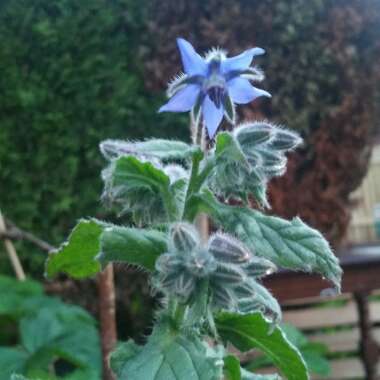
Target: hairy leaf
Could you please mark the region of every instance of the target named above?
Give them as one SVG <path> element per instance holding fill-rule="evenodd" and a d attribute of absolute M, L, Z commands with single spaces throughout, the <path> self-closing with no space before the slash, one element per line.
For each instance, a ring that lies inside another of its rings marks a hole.
<path fill-rule="evenodd" d="M 100 250 L 100 236 L 106 224 L 93 219 L 91 220 L 81 220 L 73 230 L 69 237 L 67 242 L 63 243 L 59 249 L 50 253 L 46 263 L 46 275 L 51 278 L 58 273 L 63 272 L 75 278 L 83 278 L 92 276 L 99 272 L 101 268 L 100 263 L 95 258 Z"/>
<path fill-rule="evenodd" d="M 170 331 L 167 326 L 158 325 L 155 329 L 147 344 L 139 350 L 131 349 L 127 347 L 126 361 L 124 366 L 120 367 L 120 362 L 117 366 L 119 375 L 118 380 L 131 379 L 158 380 L 181 380 L 186 379 L 209 380 L 218 380 L 221 378 L 223 363 L 220 353 L 211 348 L 194 336 L 186 335 Z M 135 351 L 134 356 L 130 355 Z"/>
<path fill-rule="evenodd" d="M 256 348 L 270 357 L 288 380 L 307 380 L 308 376 L 306 366 L 298 350 L 291 344 L 278 326 L 271 333 L 272 325 L 259 313 L 241 315 L 229 313 L 222 313 L 216 319 L 216 323 L 217 329 L 224 341 L 230 342 L 237 348 L 242 351 L 247 351 Z"/>
<path fill-rule="evenodd" d="M 236 235 L 259 256 L 263 257 L 273 262 L 276 266 L 285 268 L 319 273 L 332 282 L 339 292 L 342 272 L 337 258 L 332 251 L 328 243 L 318 231 L 308 226 L 298 218 L 288 221 L 278 217 L 268 216 L 258 211 L 246 208 L 230 206 L 219 202 L 209 191 L 193 196 L 189 203 L 187 218 L 191 219 L 199 212 L 204 212 L 210 215 L 227 231 Z"/>
<path fill-rule="evenodd" d="M 229 218 L 227 228 L 232 230 L 250 247 L 256 249 L 256 254 L 270 260 L 278 266 L 291 269 L 302 270 L 308 272 L 317 272 L 321 274 L 332 282 L 338 291 L 340 291 L 340 286 L 342 271 L 339 265 L 339 261 L 332 251 L 328 243 L 318 231 L 308 226 L 298 218 L 289 221 L 276 217 L 264 215 L 260 212 L 246 209 L 236 208 Z"/>
<path fill-rule="evenodd" d="M 154 230 L 148 230 L 114 226 L 110 226 L 105 229 L 100 240 L 101 254 L 97 257 L 102 263 L 106 263 L 114 261 L 127 263 L 140 266 L 148 270 L 154 270 L 155 262 L 158 256 L 165 252 L 167 248 L 167 241 L 165 233 Z"/>
<path fill-rule="evenodd" d="M 130 340 L 123 343 L 119 343 L 116 349 L 111 353 L 110 360 L 110 365 L 113 371 L 117 376 L 121 376 L 121 373 L 125 364 L 128 360 L 132 358 L 139 353 L 142 349 L 142 347 L 137 345 L 134 341 Z"/>
<path fill-rule="evenodd" d="M 100 146 L 101 151 L 107 159 L 113 159 L 122 156 L 126 156 L 133 155 L 139 157 L 143 156 L 149 158 L 151 157 L 163 160 L 182 159 L 188 158 L 200 148 L 192 146 L 181 141 L 158 139 L 152 139 L 150 140 L 136 142 L 132 142 L 120 140 L 106 140 L 101 143 Z"/>
<path fill-rule="evenodd" d="M 122 156 L 112 162 L 103 172 L 103 177 L 105 185 L 102 199 L 110 205 L 118 205 L 121 209 L 121 214 L 126 213 L 132 213 L 137 223 L 165 222 L 175 220 L 179 215 L 182 205 L 177 203 L 182 197 L 176 193 L 180 191 L 181 195 L 184 191 L 183 180 L 179 180 L 182 185 L 178 187 L 177 180 L 172 184 L 169 176 L 161 169 L 159 164 L 155 165 L 150 162 L 145 162 L 133 156 Z"/>
<path fill-rule="evenodd" d="M 238 297 L 238 303 L 237 303 L 239 312 L 246 314 L 256 312 L 258 311 L 270 319 L 273 324 L 278 323 L 281 319 L 281 308 L 277 301 L 266 288 L 253 279 L 251 279 L 240 286 L 235 288 L 235 293 Z"/>

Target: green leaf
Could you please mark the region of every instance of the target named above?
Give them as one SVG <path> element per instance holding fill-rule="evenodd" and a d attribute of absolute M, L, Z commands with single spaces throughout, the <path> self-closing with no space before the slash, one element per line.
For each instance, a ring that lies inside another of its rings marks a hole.
<path fill-rule="evenodd" d="M 0 380 L 9 380 L 12 374 L 18 372 L 23 373 L 27 358 L 28 354 L 20 349 L 0 347 Z"/>
<path fill-rule="evenodd" d="M 167 248 L 166 234 L 162 232 L 154 230 L 148 230 L 114 226 L 110 226 L 105 229 L 101 237 L 101 253 L 98 258 L 102 263 L 106 263 L 114 261 L 127 263 L 140 266 L 148 270 L 154 270 L 155 262 L 158 256 L 165 252 Z"/>
<path fill-rule="evenodd" d="M 172 221 L 178 219 L 181 210 L 183 206 L 177 203 L 178 198 L 174 191 L 179 189 L 176 186 L 172 187 L 169 176 L 163 171 L 149 162 L 141 161 L 135 157 L 131 156 L 123 156 L 111 162 L 110 166 L 103 171 L 103 178 L 105 182 L 105 187 L 103 195 L 103 199 L 110 204 L 118 204 L 122 206 L 121 213 L 131 212 L 138 216 L 142 221 L 147 222 L 153 221 L 158 222 Z"/>
<path fill-rule="evenodd" d="M 321 343 L 314 342 L 310 342 L 304 334 L 300 330 L 293 326 L 289 324 L 283 324 L 282 327 L 283 330 L 290 342 L 298 348 L 302 355 L 310 372 L 313 373 L 324 376 L 326 376 L 330 373 L 331 369 L 329 362 L 326 357 L 328 351 L 328 347 Z"/>
<path fill-rule="evenodd" d="M 225 380 L 241 380 L 241 374 L 240 363 L 238 359 L 233 355 L 229 355 L 225 357 L 224 358 L 224 370 Z"/>
<path fill-rule="evenodd" d="M 256 312 L 258 311 L 270 319 L 273 324 L 278 323 L 281 319 L 282 314 L 281 312 L 281 308 L 277 301 L 267 289 L 263 285 L 252 279 L 250 281 L 246 281 L 245 285 L 235 288 L 235 293 L 239 296 L 238 305 L 239 312 L 246 314 Z"/>
<path fill-rule="evenodd" d="M 46 265 L 46 276 L 51 277 L 62 271 L 74 278 L 83 278 L 93 276 L 101 270 L 100 263 L 94 259 L 100 251 L 100 236 L 106 224 L 95 220 L 81 220 L 73 230 L 67 242 L 63 243 L 59 249 L 50 253 Z"/>
<path fill-rule="evenodd" d="M 222 360 L 221 353 L 210 347 L 193 335 L 187 335 L 169 330 L 168 326 L 164 325 L 159 325 L 154 330 L 146 345 L 136 352 L 132 357 L 127 349 L 127 360 L 122 368 L 118 365 L 119 373 L 118 380 L 131 379 L 158 380 L 181 380 L 186 379 L 209 380 L 220 380 L 222 373 Z"/>
<path fill-rule="evenodd" d="M 21 315 L 23 311 L 23 305 L 26 299 L 32 298 L 43 294 L 43 290 L 42 286 L 38 282 L 30 280 L 20 281 L 16 279 L 0 275 L 0 314 L 14 316 L 12 317 L 17 317 Z M 8 291 L 11 289 L 13 291 Z"/>
<path fill-rule="evenodd" d="M 110 360 L 110 365 L 113 371 L 117 376 L 121 376 L 121 373 L 126 362 L 138 354 L 142 349 L 142 347 L 137 345 L 134 341 L 130 340 L 127 342 L 119 343 L 116 349 L 111 353 Z"/>
<path fill-rule="evenodd" d="M 287 339 L 278 325 L 271 334 L 272 326 L 260 313 L 242 315 L 227 313 L 222 313 L 216 319 L 216 325 L 219 333 L 223 340 L 231 342 L 237 348 L 242 351 L 247 351 L 256 348 L 260 350 L 271 358 L 275 364 L 282 372 L 285 377 L 289 380 L 308 380 L 307 368 L 299 352 Z"/>
<path fill-rule="evenodd" d="M 318 273 L 331 281 L 339 293 L 342 274 L 338 259 L 332 251 L 328 243 L 318 231 L 308 226 L 298 218 L 288 221 L 278 217 L 268 216 L 258 211 L 246 208 L 230 206 L 219 202 L 209 190 L 192 197 L 189 203 L 187 218 L 191 219 L 198 212 L 204 212 L 210 215 L 228 232 L 235 234 L 258 256 L 263 257 L 271 261 L 279 267 Z"/>
<path fill-rule="evenodd" d="M 342 271 L 339 265 L 339 261 L 332 251 L 328 243 L 318 231 L 308 226 L 297 217 L 289 221 L 277 217 L 264 215 L 261 212 L 247 209 L 235 208 L 233 213 L 231 213 L 226 226 L 229 231 L 234 233 L 254 251 L 256 255 L 270 260 L 279 267 L 306 271 L 307 272 L 317 272 L 321 274 L 332 282 L 338 291 L 340 291 L 340 287 Z"/>
<path fill-rule="evenodd" d="M 43 308 L 36 313 L 23 318 L 20 323 L 20 331 L 21 343 L 23 347 L 28 354 L 27 361 L 25 366 L 29 373 L 40 373 L 41 370 L 47 370 L 53 361 L 57 358 L 64 359 L 79 369 L 88 370 L 100 374 L 101 368 L 101 362 L 100 343 L 94 320 L 85 311 L 78 307 L 67 305 L 61 303 L 55 307 L 47 307 Z"/>
<path fill-rule="evenodd" d="M 222 132 L 217 135 L 215 147 L 215 151 L 217 159 L 235 161 L 247 166 L 249 165 L 245 156 L 239 145 L 231 134 L 227 132 Z"/>
<path fill-rule="evenodd" d="M 141 142 L 131 142 L 119 140 L 107 140 L 102 142 L 100 146 L 102 153 L 109 159 L 116 158 L 124 155 L 132 155 L 150 157 L 156 158 L 162 160 L 170 160 L 185 159 L 190 157 L 199 150 L 199 147 L 190 145 L 181 141 L 158 139 L 153 139 Z"/>

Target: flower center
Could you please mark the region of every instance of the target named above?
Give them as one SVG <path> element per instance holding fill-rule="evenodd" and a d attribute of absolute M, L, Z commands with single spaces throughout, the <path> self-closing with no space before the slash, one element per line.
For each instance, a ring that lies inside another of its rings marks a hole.
<path fill-rule="evenodd" d="M 209 70 L 208 75 L 204 83 L 203 87 L 204 91 L 210 98 L 218 109 L 222 106 L 225 97 L 227 93 L 226 85 L 226 81 L 224 77 L 221 73 L 220 66 L 220 60 L 212 60 L 209 64 Z"/>

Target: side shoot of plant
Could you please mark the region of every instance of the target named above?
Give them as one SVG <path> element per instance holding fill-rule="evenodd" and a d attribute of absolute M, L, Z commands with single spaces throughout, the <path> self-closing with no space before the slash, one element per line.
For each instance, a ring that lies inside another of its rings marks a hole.
<path fill-rule="evenodd" d="M 290 221 L 264 214 L 264 210 L 270 207 L 266 194 L 267 184 L 271 178 L 285 174 L 288 154 L 303 142 L 297 133 L 264 121 L 237 123 L 235 104 L 247 104 L 260 96 L 270 97 L 269 93 L 251 85 L 250 81 L 261 81 L 264 76 L 260 69 L 252 65 L 253 58 L 265 52 L 259 48 L 250 49 L 237 56 L 228 58 L 223 50 L 213 49 L 204 57 L 200 56 L 186 40 L 177 39 L 184 71 L 168 85 L 169 100 L 159 112 L 190 112 L 192 145 L 179 141 L 156 139 L 135 142 L 112 140 L 102 142 L 99 149 L 109 163 L 102 173 L 104 184 L 102 200 L 106 206 L 116 211 L 121 221 L 134 220 L 132 225 L 116 225 L 94 219 L 81 220 L 74 229 L 67 242 L 49 256 L 46 267 L 48 277 L 62 271 L 75 278 L 93 276 L 109 262 L 121 262 L 137 266 L 150 273 L 150 285 L 161 301 L 152 333 L 143 347 L 130 341 L 120 345 L 110 358 L 112 367 L 119 380 L 215 380 L 222 379 L 237 380 L 280 379 L 279 375 L 255 375 L 241 367 L 238 358 L 231 353 L 231 346 L 243 352 L 256 348 L 269 357 L 284 378 L 291 380 L 307 380 L 308 376 L 306 365 L 299 352 L 288 340 L 278 324 L 281 319 L 281 308 L 276 300 L 261 282 L 262 278 L 281 268 L 319 273 L 331 282 L 339 293 L 342 272 L 337 259 L 321 234 L 297 218 Z M 224 117 L 231 125 L 230 131 L 216 131 Z"/>

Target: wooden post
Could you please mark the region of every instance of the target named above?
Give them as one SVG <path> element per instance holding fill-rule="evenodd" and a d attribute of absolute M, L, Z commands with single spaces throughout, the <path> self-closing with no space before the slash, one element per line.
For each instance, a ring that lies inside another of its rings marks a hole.
<path fill-rule="evenodd" d="M 379 348 L 376 342 L 373 338 L 371 332 L 371 323 L 368 304 L 368 292 L 362 292 L 360 293 L 355 293 L 354 295 L 357 306 L 359 317 L 359 325 L 361 334 L 360 341 L 360 353 L 364 364 L 366 375 L 367 380 L 377 380 L 377 364 L 379 357 Z"/>
<path fill-rule="evenodd" d="M 6 238 L 4 238 L 4 244 L 13 268 L 15 272 L 17 279 L 21 281 L 25 280 L 26 278 L 25 274 L 19 259 L 15 248 L 11 240 Z M 6 233 L 6 227 L 4 219 L 0 209 L 0 233 Z"/>
<path fill-rule="evenodd" d="M 115 302 L 114 273 L 112 264 L 109 264 L 98 276 L 99 309 L 99 313 L 101 330 L 101 340 L 103 363 L 103 380 L 115 380 L 115 377 L 109 365 L 109 355 L 115 347 L 117 342 L 117 338 L 115 312 L 116 311 Z"/>

